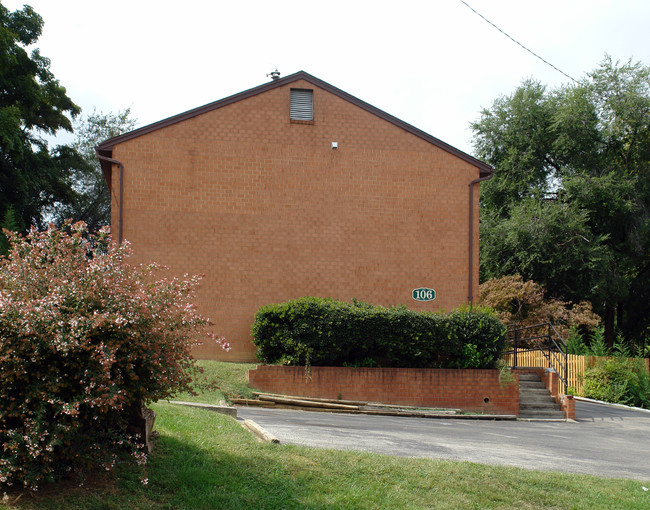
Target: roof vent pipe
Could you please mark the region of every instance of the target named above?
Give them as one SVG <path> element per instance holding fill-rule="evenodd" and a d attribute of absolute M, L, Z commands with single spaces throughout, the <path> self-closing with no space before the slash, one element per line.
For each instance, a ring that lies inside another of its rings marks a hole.
<path fill-rule="evenodd" d="M 265 76 L 271 76 L 272 80 L 278 80 L 280 77 L 280 73 L 277 68 L 275 70 Z"/>

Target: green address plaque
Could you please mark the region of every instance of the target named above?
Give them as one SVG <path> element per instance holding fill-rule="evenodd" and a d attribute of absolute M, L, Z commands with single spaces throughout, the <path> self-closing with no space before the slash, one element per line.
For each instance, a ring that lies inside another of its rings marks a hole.
<path fill-rule="evenodd" d="M 436 293 L 434 289 L 428 288 L 419 288 L 412 291 L 412 296 L 414 300 L 419 301 L 431 301 L 435 299 Z"/>

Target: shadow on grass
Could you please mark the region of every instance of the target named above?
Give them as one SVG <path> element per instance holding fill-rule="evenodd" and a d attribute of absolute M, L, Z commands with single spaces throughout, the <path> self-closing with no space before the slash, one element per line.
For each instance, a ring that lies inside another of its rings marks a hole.
<path fill-rule="evenodd" d="M 240 455 L 221 451 L 211 452 L 171 437 L 163 436 L 157 440 L 156 451 L 148 467 L 150 484 L 146 488 L 148 499 L 155 500 L 157 495 L 165 495 L 157 501 L 164 508 L 217 509 L 336 508 L 340 508 L 341 504 L 331 505 L 309 501 L 315 487 L 307 478 L 312 478 L 314 473 L 296 473 L 291 464 L 284 464 L 274 458 L 272 452 L 265 456 L 264 450 L 276 446 L 253 443 L 252 448 L 258 448 L 258 455 L 250 455 L 250 448 Z M 287 452 L 287 456 L 300 455 Z"/>

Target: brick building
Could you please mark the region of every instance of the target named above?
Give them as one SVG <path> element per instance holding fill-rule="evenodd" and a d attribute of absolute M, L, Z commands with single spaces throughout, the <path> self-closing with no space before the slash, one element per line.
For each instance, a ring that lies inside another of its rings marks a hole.
<path fill-rule="evenodd" d="M 208 343 L 196 349 L 196 357 L 252 362 L 255 350 L 250 340 L 250 329 L 256 310 L 263 305 L 309 295 L 348 300 L 354 298 L 384 305 L 403 303 L 416 310 L 449 310 L 472 301 L 478 289 L 478 182 L 490 178 L 493 171 L 488 165 L 303 71 L 214 102 L 100 143 L 97 149 L 112 195 L 112 231 L 115 238 L 131 241 L 137 262 L 158 261 L 177 273 L 205 274 L 196 299 L 200 310 L 215 323 L 214 333 L 225 336 L 233 347 L 229 354 Z M 415 302 L 411 291 L 422 286 L 436 289 L 435 301 Z"/>

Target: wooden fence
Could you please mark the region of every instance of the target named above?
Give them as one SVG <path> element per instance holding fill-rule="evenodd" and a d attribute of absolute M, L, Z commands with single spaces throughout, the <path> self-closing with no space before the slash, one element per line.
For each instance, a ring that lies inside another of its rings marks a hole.
<path fill-rule="evenodd" d="M 584 379 L 584 375 L 586 368 L 592 365 L 599 357 L 567 354 L 567 386 L 574 389 L 576 394 L 581 395 L 583 390 Z M 517 350 L 517 366 L 522 367 L 548 367 L 549 363 L 547 359 L 541 351 L 537 350 L 523 350 Z M 557 363 L 553 356 L 551 356 L 553 367 L 562 376 L 563 369 Z M 509 354 L 504 357 L 505 362 L 511 366 L 513 362 L 513 354 Z M 650 370 L 650 359 L 644 359 L 646 369 Z"/>

